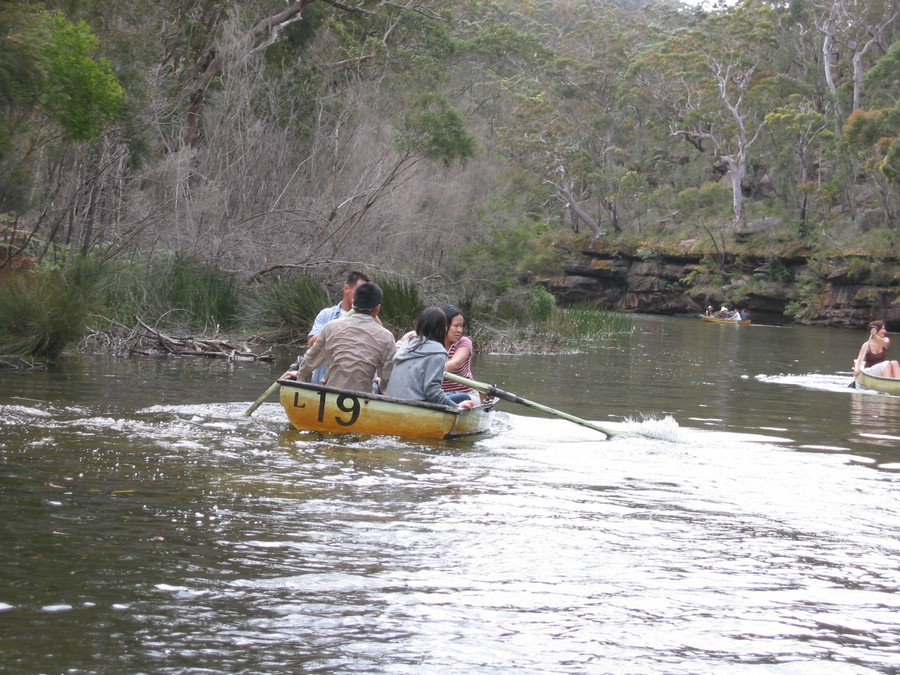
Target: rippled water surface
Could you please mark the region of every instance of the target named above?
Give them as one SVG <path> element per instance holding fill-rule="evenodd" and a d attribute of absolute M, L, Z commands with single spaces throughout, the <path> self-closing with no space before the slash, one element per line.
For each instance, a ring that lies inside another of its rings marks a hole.
<path fill-rule="evenodd" d="M 504 401 L 490 435 L 473 440 L 423 443 L 364 437 L 317 436 L 291 430 L 278 403 L 267 402 L 249 419 L 241 413 L 291 361 L 269 365 L 95 357 L 71 359 L 47 373 L 0 373 L 0 671 L 14 673 L 162 672 L 557 673 L 900 673 L 900 398 L 849 389 L 849 366 L 865 333 L 792 327 L 707 325 L 695 320 L 636 318 L 634 333 L 569 354 L 549 356 L 477 355 L 476 376 L 534 401 L 638 435 L 607 441 L 590 429 Z M 658 422 L 671 415 L 678 429 Z"/>

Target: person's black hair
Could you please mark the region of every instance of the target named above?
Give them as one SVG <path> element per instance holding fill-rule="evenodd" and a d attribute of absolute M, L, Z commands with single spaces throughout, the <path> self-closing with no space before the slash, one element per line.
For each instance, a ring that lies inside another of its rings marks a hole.
<path fill-rule="evenodd" d="M 428 340 L 434 340 L 442 345 L 447 332 L 447 318 L 442 308 L 433 306 L 424 309 L 421 313 L 417 321 L 416 328 L 416 335 L 422 338 L 421 342 Z"/>
<path fill-rule="evenodd" d="M 445 304 L 440 306 L 440 308 L 444 313 L 446 317 L 448 327 L 452 322 L 455 317 L 462 314 L 462 311 L 457 307 L 451 304 Z"/>
<path fill-rule="evenodd" d="M 383 292 L 377 284 L 367 282 L 358 286 L 354 292 L 353 308 L 356 312 L 370 314 L 383 300 Z"/>
<path fill-rule="evenodd" d="M 355 271 L 351 271 L 349 274 L 345 283 L 351 287 L 355 286 L 357 282 L 362 281 L 368 283 L 370 282 L 370 278 L 362 272 Z"/>

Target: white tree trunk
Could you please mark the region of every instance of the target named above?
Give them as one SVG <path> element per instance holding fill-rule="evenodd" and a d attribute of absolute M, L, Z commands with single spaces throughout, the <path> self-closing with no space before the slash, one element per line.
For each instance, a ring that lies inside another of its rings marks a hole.
<path fill-rule="evenodd" d="M 744 200 L 742 187 L 744 179 L 746 175 L 746 159 L 742 159 L 740 152 L 738 159 L 728 156 L 722 156 L 721 159 L 726 162 L 729 168 L 729 174 L 733 195 L 733 210 L 735 223 L 744 218 Z"/>

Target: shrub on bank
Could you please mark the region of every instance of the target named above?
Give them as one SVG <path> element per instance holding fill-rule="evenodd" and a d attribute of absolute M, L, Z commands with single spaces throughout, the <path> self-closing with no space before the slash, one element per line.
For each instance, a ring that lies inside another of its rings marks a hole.
<path fill-rule="evenodd" d="M 283 343 L 304 342 L 307 334 L 318 312 L 323 308 L 335 304 L 338 300 L 331 300 L 323 284 L 301 275 L 292 275 L 287 277 L 263 281 L 252 290 L 245 314 L 246 321 L 264 333 L 267 339 Z"/>
<path fill-rule="evenodd" d="M 149 261 L 104 261 L 92 258 L 75 259 L 67 271 L 45 267 L 38 271 L 11 273 L 0 279 L 0 354 L 49 361 L 80 341 L 88 330 L 130 331 L 138 318 L 163 330 L 189 331 L 211 334 L 222 330 L 256 334 L 261 341 L 286 344 L 304 341 L 318 311 L 337 302 L 320 281 L 298 275 L 271 280 L 250 288 L 241 285 L 236 276 L 184 256 L 164 255 Z M 422 294 L 429 290 L 400 277 L 375 280 L 384 291 L 382 322 L 398 336 L 413 328 L 424 305 L 448 301 L 461 305 L 478 351 L 551 352 L 572 341 L 599 338 L 622 330 L 621 315 L 586 307 L 556 308 L 554 299 L 541 285 L 507 292 L 491 303 L 477 306 L 449 295 L 444 284 L 430 290 L 434 298 L 424 302 Z"/>
<path fill-rule="evenodd" d="M 0 279 L 0 355 L 54 360 L 69 346 L 82 337 L 85 327 L 85 319 L 87 308 L 86 297 L 59 272 L 49 273 L 22 272 L 9 274 Z"/>
<path fill-rule="evenodd" d="M 554 353 L 575 348 L 580 344 L 607 340 L 615 335 L 630 332 L 634 324 L 627 314 L 600 309 L 588 303 L 565 307 L 555 307 L 547 316 L 535 317 L 521 316 L 505 322 L 478 320 L 470 334 L 478 352 L 543 354 Z"/>
<path fill-rule="evenodd" d="M 97 282 L 98 303 L 96 311 L 108 319 L 128 326 L 133 325 L 136 317 L 157 325 L 180 329 L 213 332 L 219 329 L 228 330 L 237 327 L 240 319 L 240 296 L 238 280 L 232 274 L 186 256 L 166 254 L 147 261 L 120 261 L 105 265 L 103 274 Z"/>
<path fill-rule="evenodd" d="M 382 280 L 372 279 L 382 288 L 384 295 L 383 307 L 380 314 L 383 324 L 394 332 L 398 336 L 414 329 L 419 315 L 426 305 L 420 295 L 418 286 L 411 281 L 400 279 L 386 279 Z"/>

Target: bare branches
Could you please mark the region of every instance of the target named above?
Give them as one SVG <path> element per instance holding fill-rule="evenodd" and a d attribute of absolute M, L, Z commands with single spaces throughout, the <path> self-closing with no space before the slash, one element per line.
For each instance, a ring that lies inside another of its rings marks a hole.
<path fill-rule="evenodd" d="M 229 361 L 273 361 L 274 357 L 269 349 L 263 353 L 252 352 L 246 343 L 235 344 L 226 340 L 210 337 L 201 338 L 197 337 L 171 335 L 150 326 L 136 316 L 137 324 L 143 329 L 144 333 L 134 330 L 128 346 L 129 352 L 143 354 L 164 353 L 179 356 L 194 356 L 225 359 Z"/>
<path fill-rule="evenodd" d="M 558 181 L 544 181 L 553 187 L 558 199 L 565 204 L 565 208 L 571 211 L 577 220 L 582 222 L 590 228 L 593 234 L 595 239 L 601 237 L 604 233 L 600 228 L 598 223 L 580 206 L 579 201 L 573 193 L 571 185 L 565 178 L 565 172 L 561 166 L 557 172 L 563 177 Z"/>
<path fill-rule="evenodd" d="M 297 0 L 284 9 L 258 21 L 246 32 L 240 41 L 244 54 L 226 54 L 221 46 L 209 45 L 205 54 L 200 55 L 198 61 L 201 65 L 198 72 L 184 88 L 182 95 L 188 97 L 190 101 L 187 118 L 188 122 L 183 142 L 187 145 L 194 145 L 200 140 L 200 120 L 205 104 L 206 93 L 213 79 L 232 65 L 230 60 L 256 54 L 264 51 L 276 42 L 283 29 L 294 22 L 301 20 L 304 8 L 317 0 Z M 411 0 L 405 4 L 381 1 L 378 7 L 389 7 L 393 9 L 420 13 L 431 18 L 437 17 L 418 0 Z M 322 2 L 342 11 L 365 14 L 371 16 L 377 15 L 378 10 L 367 9 L 362 2 L 351 4 L 337 0 L 321 0 Z M 396 21 L 387 31 L 384 37 L 385 41 L 396 24 Z M 370 57 L 360 57 L 364 60 Z"/>

